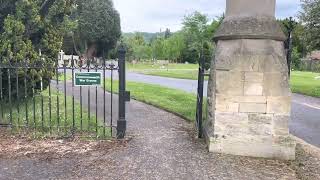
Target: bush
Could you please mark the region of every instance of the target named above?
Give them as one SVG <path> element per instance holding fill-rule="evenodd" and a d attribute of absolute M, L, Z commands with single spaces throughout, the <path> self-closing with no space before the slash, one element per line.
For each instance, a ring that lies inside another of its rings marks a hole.
<path fill-rule="evenodd" d="M 2 94 L 2 101 L 7 102 L 9 98 L 10 93 L 12 101 L 21 99 L 25 97 L 25 96 L 30 97 L 35 93 L 41 90 L 45 90 L 49 86 L 50 80 L 53 76 L 55 72 L 55 68 L 48 68 L 48 65 L 38 64 L 31 64 L 30 67 L 37 67 L 35 68 L 24 68 L 25 65 L 12 65 L 12 68 L 0 68 L 0 85 L 2 82 L 2 87 L 0 91 Z M 0 66 L 6 67 L 10 66 L 7 64 L 3 64 Z"/>

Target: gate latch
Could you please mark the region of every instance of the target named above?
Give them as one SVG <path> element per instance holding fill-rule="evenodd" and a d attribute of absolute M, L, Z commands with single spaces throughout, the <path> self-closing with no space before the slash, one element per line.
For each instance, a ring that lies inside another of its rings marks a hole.
<path fill-rule="evenodd" d="M 125 100 L 126 102 L 130 102 L 131 97 L 130 93 L 131 95 L 130 91 L 125 91 Z"/>

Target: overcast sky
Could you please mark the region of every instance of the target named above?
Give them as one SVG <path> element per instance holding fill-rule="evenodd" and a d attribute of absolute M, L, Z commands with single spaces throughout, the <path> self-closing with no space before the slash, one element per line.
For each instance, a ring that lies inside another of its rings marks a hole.
<path fill-rule="evenodd" d="M 197 11 L 207 14 L 211 19 L 222 14 L 225 9 L 225 0 L 114 0 L 115 8 L 120 12 L 122 29 L 123 32 L 132 32 L 136 31 L 149 32 L 157 32 L 161 29 L 170 28 L 172 32 L 181 29 L 181 21 L 185 15 Z M 283 18 L 291 16 L 296 16 L 299 10 L 300 6 L 300 0 L 277 0 L 277 12 L 276 14 L 277 18 Z"/>

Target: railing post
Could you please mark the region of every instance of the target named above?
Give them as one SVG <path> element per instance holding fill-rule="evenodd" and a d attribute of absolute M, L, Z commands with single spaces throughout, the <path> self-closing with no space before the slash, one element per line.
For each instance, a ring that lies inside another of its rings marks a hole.
<path fill-rule="evenodd" d="M 289 19 L 287 17 L 288 24 L 285 24 L 285 26 L 288 32 L 288 38 L 286 42 L 287 53 L 287 57 L 288 71 L 289 77 L 290 79 L 291 71 L 292 55 L 292 34 L 297 24 L 291 16 Z"/>
<path fill-rule="evenodd" d="M 198 138 L 202 138 L 203 136 L 203 127 L 202 123 L 203 115 L 203 99 L 204 81 L 204 66 L 205 60 L 203 54 L 202 54 L 200 58 L 199 66 L 198 79 L 197 99 L 196 120 L 196 124 L 198 131 Z"/>
<path fill-rule="evenodd" d="M 126 121 L 126 109 L 125 104 L 126 106 L 126 101 L 128 101 L 128 92 L 126 92 L 126 84 L 125 59 L 126 51 L 124 47 L 123 46 L 120 46 L 119 50 L 118 48 L 118 58 L 119 68 L 118 72 L 119 76 L 119 118 L 117 122 L 117 138 L 119 139 L 123 139 L 125 136 L 127 122 Z"/>

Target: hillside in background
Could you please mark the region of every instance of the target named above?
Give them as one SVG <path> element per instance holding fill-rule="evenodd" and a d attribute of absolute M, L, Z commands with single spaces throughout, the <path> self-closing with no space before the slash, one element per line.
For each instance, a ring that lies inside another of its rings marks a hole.
<path fill-rule="evenodd" d="M 156 39 L 155 38 L 160 36 L 163 37 L 165 33 L 166 32 L 158 32 L 154 33 L 146 32 L 131 32 L 129 33 L 122 33 L 122 36 L 126 38 L 130 38 L 134 36 L 137 33 L 141 34 L 144 38 L 144 39 L 148 44 L 152 39 Z"/>

